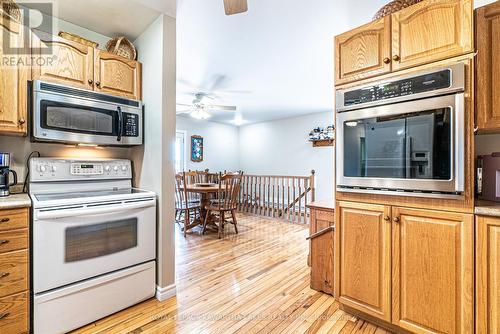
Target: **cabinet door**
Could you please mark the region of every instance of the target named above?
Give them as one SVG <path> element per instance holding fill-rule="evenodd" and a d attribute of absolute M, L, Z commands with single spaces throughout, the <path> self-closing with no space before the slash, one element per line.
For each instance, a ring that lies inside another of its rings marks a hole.
<path fill-rule="evenodd" d="M 476 12 L 476 42 L 477 46 L 476 69 L 476 90 L 475 94 L 476 106 L 476 124 L 479 130 L 496 131 L 500 131 L 500 89 L 500 3 L 498 1 L 487 6 L 479 8 Z"/>
<path fill-rule="evenodd" d="M 335 82 L 337 85 L 381 74 L 390 72 L 391 68 L 390 61 L 391 52 L 390 45 L 391 40 L 390 17 L 386 17 L 370 23 L 335 37 Z"/>
<path fill-rule="evenodd" d="M 32 46 L 37 55 L 46 59 L 48 61 L 38 63 L 42 65 L 35 64 L 32 68 L 32 76 L 34 80 L 43 80 L 62 84 L 84 89 L 93 89 L 93 65 L 94 49 L 90 47 L 71 41 L 55 36 L 38 31 L 32 33 Z M 48 57 L 41 54 L 40 48 L 49 48 L 50 46 L 52 57 Z"/>
<path fill-rule="evenodd" d="M 0 133 L 26 135 L 27 131 L 27 82 L 29 74 L 29 68 L 26 66 L 15 66 L 19 57 L 24 55 L 12 54 L 3 49 L 4 43 L 8 43 L 13 48 L 19 48 L 24 46 L 25 31 L 21 25 L 9 21 L 0 17 L 0 58 L 9 60 L 13 60 L 12 64 L 0 64 Z"/>
<path fill-rule="evenodd" d="M 394 324 L 414 333 L 473 333 L 473 215 L 393 207 L 393 301 L 392 318 Z"/>
<path fill-rule="evenodd" d="M 336 295 L 340 302 L 350 307 L 386 321 L 391 321 L 390 304 L 391 289 L 390 284 L 391 270 L 390 266 L 391 260 L 391 231 L 390 206 L 345 202 L 337 202 L 335 244 L 336 267 L 335 272 L 337 276 L 335 284 Z"/>
<path fill-rule="evenodd" d="M 132 99 L 141 100 L 141 64 L 136 61 L 131 61 L 119 56 L 114 55 L 110 53 L 98 50 L 96 53 L 95 68 L 96 77 L 95 79 L 96 91 L 102 92 L 125 97 Z"/>
<path fill-rule="evenodd" d="M 392 70 L 397 70 L 436 61 L 471 52 L 473 51 L 473 11 L 472 0 L 427 0 L 392 14 Z"/>
<path fill-rule="evenodd" d="M 476 321 L 476 333 L 500 333 L 500 218 L 477 216 L 476 221 Z"/>

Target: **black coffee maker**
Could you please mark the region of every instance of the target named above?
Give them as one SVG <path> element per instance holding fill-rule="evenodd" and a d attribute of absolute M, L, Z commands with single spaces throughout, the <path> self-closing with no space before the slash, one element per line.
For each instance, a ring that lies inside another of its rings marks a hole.
<path fill-rule="evenodd" d="M 9 168 L 10 164 L 10 153 L 0 153 L 0 197 L 10 196 L 9 187 L 13 186 L 17 184 L 17 173 Z M 12 184 L 9 181 L 9 176 L 12 172 L 13 180 Z"/>

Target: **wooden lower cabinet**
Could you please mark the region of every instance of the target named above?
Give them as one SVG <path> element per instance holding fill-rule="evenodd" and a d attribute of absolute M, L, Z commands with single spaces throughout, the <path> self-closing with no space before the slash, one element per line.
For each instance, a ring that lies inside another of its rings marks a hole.
<path fill-rule="evenodd" d="M 392 323 L 400 327 L 415 333 L 472 333 L 474 308 L 473 299 L 473 215 L 455 213 L 393 207 L 392 212 L 393 219 L 392 284 Z"/>
<path fill-rule="evenodd" d="M 310 285 L 312 289 L 330 294 L 334 294 L 334 242 L 335 218 L 333 209 L 319 208 L 310 207 L 310 218 L 311 216 L 310 229 L 310 257 L 309 261 L 311 268 L 311 281 Z"/>
<path fill-rule="evenodd" d="M 0 210 L 0 321 L 0 333 L 5 334 L 14 334 L 27 333 L 29 330 L 29 278 L 28 223 L 29 215 L 27 207 L 20 209 Z"/>
<path fill-rule="evenodd" d="M 474 329 L 474 249 L 473 215 L 440 211 L 423 210 L 381 205 L 338 201 L 336 211 L 336 247 L 335 262 L 336 276 L 335 287 L 339 302 L 347 307 L 382 320 L 391 329 L 399 329 L 415 333 L 473 333 Z M 500 241 L 500 223 L 498 229 L 498 237 Z M 494 333 L 488 330 L 480 333 Z M 500 253 L 499 246 L 495 252 Z"/>
<path fill-rule="evenodd" d="M 391 235 L 390 206 L 345 202 L 337 202 L 336 215 L 335 250 L 336 275 L 335 290 L 336 296 L 341 303 L 375 317 L 389 322 L 391 318 L 391 292 L 390 288 L 391 276 Z"/>
<path fill-rule="evenodd" d="M 500 333 L 500 218 L 495 217 L 477 216 L 476 219 L 476 313 L 476 333 Z"/>

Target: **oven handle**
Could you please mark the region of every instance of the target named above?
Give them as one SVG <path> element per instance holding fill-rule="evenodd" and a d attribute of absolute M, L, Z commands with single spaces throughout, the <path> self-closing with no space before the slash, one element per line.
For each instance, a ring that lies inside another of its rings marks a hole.
<path fill-rule="evenodd" d="M 155 198 L 145 201 L 139 201 L 135 203 L 122 203 L 118 205 L 114 205 L 98 207 L 86 207 L 74 209 L 51 210 L 45 211 L 36 211 L 36 219 L 40 220 L 45 219 L 56 219 L 79 216 L 86 216 L 106 214 L 116 212 L 120 212 L 133 210 L 155 206 L 156 202 Z"/>

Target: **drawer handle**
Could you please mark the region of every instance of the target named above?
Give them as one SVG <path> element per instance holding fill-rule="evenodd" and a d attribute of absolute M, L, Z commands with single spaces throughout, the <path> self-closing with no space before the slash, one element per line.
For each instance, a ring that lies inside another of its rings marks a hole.
<path fill-rule="evenodd" d="M 10 218 L 2 218 L 1 220 L 0 218 L 0 223 L 5 223 L 10 221 Z"/>
<path fill-rule="evenodd" d="M 0 279 L 7 277 L 11 274 L 7 272 L 1 272 L 0 275 Z"/>
<path fill-rule="evenodd" d="M 10 241 L 8 240 L 0 240 L 0 245 L 8 244 Z"/>
<path fill-rule="evenodd" d="M 4 312 L 6 313 L 1 313 L 0 316 L 0 320 L 1 320 L 9 316 L 11 314 L 8 312 Z"/>

